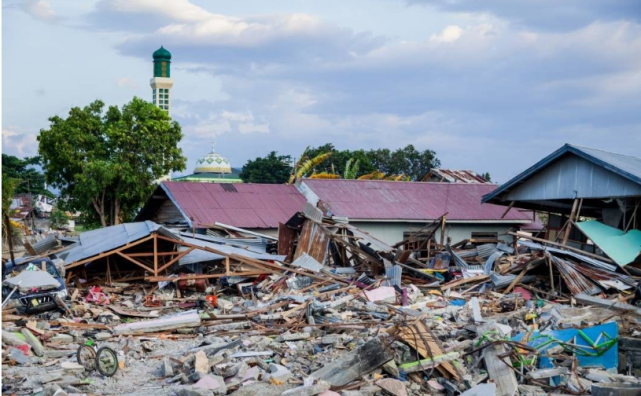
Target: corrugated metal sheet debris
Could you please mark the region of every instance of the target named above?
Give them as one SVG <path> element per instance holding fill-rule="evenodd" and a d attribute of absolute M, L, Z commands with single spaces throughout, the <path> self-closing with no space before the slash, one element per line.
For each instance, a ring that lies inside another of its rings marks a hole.
<path fill-rule="evenodd" d="M 312 257 L 306 253 L 301 253 L 303 254 L 291 263 L 294 266 L 306 269 L 316 273 L 321 271 L 323 268 L 323 264 L 320 263 Z"/>

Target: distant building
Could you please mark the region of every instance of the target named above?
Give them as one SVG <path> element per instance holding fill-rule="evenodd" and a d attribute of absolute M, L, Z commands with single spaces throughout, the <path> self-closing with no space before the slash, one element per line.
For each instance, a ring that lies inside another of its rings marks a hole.
<path fill-rule="evenodd" d="M 170 69 L 171 61 L 171 53 L 162 46 L 153 53 L 153 77 L 150 81 L 150 85 L 152 89 L 152 101 L 155 105 L 164 110 L 169 114 L 171 114 L 171 90 L 173 86 L 173 80 L 171 77 Z"/>
<path fill-rule="evenodd" d="M 198 159 L 193 174 L 184 176 L 176 177 L 171 180 L 176 181 L 203 182 L 218 183 L 243 183 L 239 176 L 240 169 L 232 168 L 227 158 L 226 158 L 215 152 L 214 145 L 212 144 L 211 152 Z"/>
<path fill-rule="evenodd" d="M 460 170 L 438 169 L 432 169 L 420 179 L 421 182 L 442 182 L 457 183 L 480 184 L 493 184 L 492 182 L 487 180 L 482 176 L 471 170 Z"/>

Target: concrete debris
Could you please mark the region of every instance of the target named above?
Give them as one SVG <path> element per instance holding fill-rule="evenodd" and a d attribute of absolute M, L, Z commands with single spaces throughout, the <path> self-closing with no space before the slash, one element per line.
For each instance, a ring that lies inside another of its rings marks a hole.
<path fill-rule="evenodd" d="M 641 386 L 641 327 L 639 275 L 628 264 L 629 275 L 608 261 L 527 235 L 515 234 L 516 239 L 479 238 L 450 243 L 437 239 L 436 226 L 445 226 L 446 216 L 392 247 L 347 223 L 321 216 L 313 221 L 300 212 L 282 227 L 273 260 L 266 260 L 264 240 L 257 236 L 242 238 L 239 230 L 230 230 L 229 238 L 202 235 L 202 241 L 209 261 L 172 266 L 193 244 L 180 245 L 182 238 L 159 226 L 133 249 L 122 246 L 106 261 L 109 251 L 92 253 L 102 257 L 90 266 L 67 264 L 68 296 L 57 310 L 31 314 L 17 306 L 2 311 L 3 385 L 7 394 L 138 394 L 198 396 L 279 396 L 413 396 L 426 395 L 498 396 L 599 393 L 608 386 L 618 395 Z M 118 370 L 112 378 L 77 362 L 77 350 L 83 344 L 114 350 Z M 211 237 L 217 245 L 203 243 Z"/>

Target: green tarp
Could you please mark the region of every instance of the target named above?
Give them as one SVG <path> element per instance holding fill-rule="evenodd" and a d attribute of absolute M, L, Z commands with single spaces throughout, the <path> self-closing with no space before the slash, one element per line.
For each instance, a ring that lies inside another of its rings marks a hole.
<path fill-rule="evenodd" d="M 641 252 L 641 230 L 631 230 L 625 233 L 621 230 L 606 225 L 597 221 L 586 221 L 577 223 L 577 227 L 598 247 L 609 257 L 619 265 L 624 266 L 634 261 Z"/>

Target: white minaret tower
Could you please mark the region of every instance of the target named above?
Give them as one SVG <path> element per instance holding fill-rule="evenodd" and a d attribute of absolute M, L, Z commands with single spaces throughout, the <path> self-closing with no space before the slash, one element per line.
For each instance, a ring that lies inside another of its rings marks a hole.
<path fill-rule="evenodd" d="M 150 80 L 150 84 L 152 91 L 153 103 L 160 108 L 164 110 L 169 114 L 171 109 L 171 89 L 173 85 L 173 80 L 170 76 L 171 53 L 162 47 L 153 53 L 154 71 L 154 77 Z"/>

